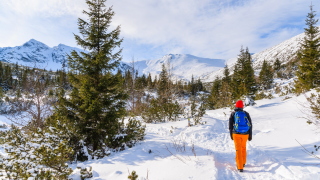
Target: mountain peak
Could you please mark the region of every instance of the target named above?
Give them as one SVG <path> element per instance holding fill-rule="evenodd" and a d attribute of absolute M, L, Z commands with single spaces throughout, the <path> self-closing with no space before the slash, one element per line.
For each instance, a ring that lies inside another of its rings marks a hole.
<path fill-rule="evenodd" d="M 178 79 L 181 79 L 189 81 L 194 75 L 194 78 L 201 78 L 205 75 L 213 71 L 221 69 L 225 66 L 225 60 L 221 59 L 214 59 L 197 57 L 193 55 L 187 54 L 175 54 L 169 53 L 158 59 L 140 61 L 136 62 L 136 66 L 140 74 L 148 74 L 150 73 L 153 78 L 155 75 L 159 75 L 162 70 L 162 64 L 170 62 L 170 68 L 172 71 L 172 75 Z"/>
<path fill-rule="evenodd" d="M 44 47 L 49 48 L 47 45 L 41 42 L 34 39 L 30 39 L 29 41 L 23 44 L 23 48 L 24 47 L 39 46 L 37 47 L 41 46 Z"/>

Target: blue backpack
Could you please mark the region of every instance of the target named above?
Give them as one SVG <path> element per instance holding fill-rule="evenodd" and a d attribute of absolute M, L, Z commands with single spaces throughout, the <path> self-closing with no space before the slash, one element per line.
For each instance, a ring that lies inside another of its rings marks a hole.
<path fill-rule="evenodd" d="M 234 128 L 236 132 L 241 133 L 245 133 L 249 130 L 251 125 L 250 124 L 249 120 L 248 120 L 245 112 L 243 111 L 236 111 L 235 116 L 235 124 Z"/>

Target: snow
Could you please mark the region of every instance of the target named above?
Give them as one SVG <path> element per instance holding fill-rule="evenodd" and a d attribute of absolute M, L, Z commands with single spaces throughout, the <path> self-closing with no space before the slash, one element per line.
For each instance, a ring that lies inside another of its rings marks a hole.
<path fill-rule="evenodd" d="M 304 115 L 299 110 L 298 102 L 304 102 L 304 96 L 294 97 L 286 101 L 282 101 L 283 97 L 278 97 L 270 100 L 266 99 L 257 101 L 255 106 L 245 108 L 250 114 L 253 125 L 253 140 L 247 143 L 247 163 L 243 173 L 239 173 L 236 168 L 234 143 L 230 138 L 228 127 L 228 118 L 230 113 L 230 109 L 209 110 L 202 120 L 208 123 L 195 127 L 187 127 L 187 119 L 181 119 L 181 121 L 156 124 L 147 124 L 146 133 L 146 139 L 142 142 L 134 147 L 118 153 L 114 153 L 108 157 L 98 160 L 92 160 L 81 163 L 80 167 L 87 167 L 92 166 L 93 170 L 93 179 L 105 179 L 122 180 L 127 178 L 129 172 L 136 171 L 140 179 L 146 179 L 147 175 L 149 179 L 157 179 L 161 180 L 176 179 L 304 179 L 308 179 L 313 180 L 320 179 L 320 167 L 314 165 L 320 162 L 301 151 L 302 147 L 298 144 L 297 140 L 308 150 L 313 151 L 313 145 L 320 144 L 319 135 L 314 131 L 316 127 L 312 125 L 308 125 L 304 119 L 298 118 Z M 79 179 L 79 170 L 74 171 L 73 179 Z M 77 165 L 71 165 L 75 170 Z M 191 150 L 194 145 L 194 151 Z M 183 145 L 185 141 L 185 149 Z"/>
<path fill-rule="evenodd" d="M 64 59 L 67 63 L 67 59 L 66 55 L 71 53 L 72 49 L 78 52 L 84 51 L 77 48 L 71 47 L 61 44 L 52 48 L 51 48 L 43 43 L 33 39 L 25 43 L 21 46 L 0 48 L 0 60 L 11 63 L 17 63 L 24 66 L 44 68 L 48 70 L 54 70 L 61 69 Z"/>
<path fill-rule="evenodd" d="M 33 39 L 32 39 L 21 46 L 0 48 L 0 61 L 12 63 L 17 63 L 24 66 L 42 68 L 42 69 L 51 70 L 55 71 L 59 69 L 62 69 L 62 65 L 65 60 L 65 66 L 68 66 L 68 59 L 67 54 L 71 54 L 74 49 L 79 54 L 84 50 L 77 48 L 68 46 L 63 44 L 59 44 L 58 46 L 50 47 L 43 43 Z M 123 72 L 131 67 L 124 62 L 120 62 L 119 69 Z M 117 68 L 112 72 L 117 74 Z"/>
<path fill-rule="evenodd" d="M 193 74 L 195 79 L 201 78 L 205 75 L 211 72 L 219 70 L 225 66 L 225 60 L 221 59 L 202 58 L 187 54 L 168 54 L 159 59 L 139 61 L 135 62 L 135 67 L 139 72 L 140 76 L 143 73 L 147 75 L 151 73 L 152 78 L 159 75 L 162 69 L 162 65 L 163 63 L 167 64 L 170 60 L 170 65 L 174 78 L 190 81 Z"/>
<path fill-rule="evenodd" d="M 106 179 L 121 180 L 126 179 L 130 171 L 136 171 L 140 179 L 170 180 L 175 179 L 268 179 L 283 180 L 281 179 L 310 180 L 320 180 L 320 173 L 319 160 L 313 158 L 304 153 L 299 143 L 310 151 L 314 151 L 313 145 L 320 145 L 319 133 L 316 126 L 307 124 L 305 119 L 299 118 L 305 115 L 300 110 L 300 104 L 306 101 L 304 95 L 298 96 L 294 96 L 290 99 L 283 101 L 283 97 L 278 97 L 271 99 L 265 99 L 256 101 L 256 105 L 244 108 L 250 113 L 253 125 L 253 140 L 247 143 L 247 162 L 243 173 L 239 173 L 236 168 L 234 142 L 230 138 L 228 127 L 228 119 L 231 109 L 220 109 L 207 111 L 202 121 L 207 123 L 203 125 L 187 127 L 188 120 L 182 117 L 180 121 L 155 124 L 147 124 L 145 140 L 133 147 L 121 152 L 113 152 L 110 156 L 97 160 L 91 160 L 70 165 L 74 170 L 73 174 L 70 178 L 76 180 L 80 180 L 80 171 L 77 167 L 85 168 L 91 166 L 93 169 L 93 179 Z M 0 116 L 0 124 L 10 124 L 6 120 L 4 116 Z M 3 148 L 0 148 L 0 154 L 5 155 Z M 316 91 L 312 91 L 307 93 L 308 96 Z M 319 151 L 314 154 L 320 156 Z M 287 81 L 282 84 L 286 85 Z"/>
<path fill-rule="evenodd" d="M 300 48 L 301 47 L 301 43 L 305 36 L 305 32 L 295 36 L 281 43 L 267 49 L 261 52 L 253 54 L 252 56 L 253 66 L 255 70 L 257 70 L 261 69 L 264 60 L 272 64 L 275 62 L 276 58 L 279 58 L 280 62 L 285 63 L 289 61 L 294 58 L 297 52 Z M 220 69 L 216 71 L 213 71 L 205 76 L 203 77 L 203 81 L 208 82 L 213 81 L 216 77 L 220 76 L 221 78 L 223 75 L 223 69 Z M 230 72 L 232 75 L 237 59 L 237 57 L 226 60 L 226 64 L 228 64 Z M 250 51 L 250 46 L 249 49 Z"/>
<path fill-rule="evenodd" d="M 147 124 L 145 140 L 133 147 L 121 152 L 112 153 L 107 157 L 97 160 L 91 160 L 76 164 L 69 164 L 75 170 L 71 178 L 75 180 L 80 180 L 80 171 L 77 167 L 83 168 L 92 166 L 94 179 L 106 179 L 121 180 L 126 179 L 130 171 L 136 171 L 140 179 L 157 179 L 161 180 L 182 179 L 287 179 L 320 180 L 320 173 L 319 160 L 313 158 L 304 153 L 299 143 L 310 151 L 314 151 L 314 145 L 320 145 L 320 140 L 316 125 L 307 125 L 299 104 L 305 101 L 304 94 L 298 97 L 294 96 L 284 101 L 284 97 L 273 94 L 275 98 L 256 101 L 256 105 L 244 108 L 250 113 L 253 125 L 253 140 L 247 143 L 247 163 L 243 173 L 239 173 L 236 168 L 234 143 L 230 138 L 228 127 L 228 119 L 231 109 L 208 110 L 202 120 L 207 124 L 187 128 L 188 120 L 184 118 L 176 122 L 153 124 Z M 136 67 L 141 75 L 151 73 L 153 78 L 161 73 L 161 64 L 171 61 L 174 76 L 179 79 L 190 80 L 192 75 L 205 81 L 212 81 L 217 76 L 222 76 L 225 60 L 201 58 L 186 54 L 169 54 L 159 59 L 154 60 L 136 61 Z M 53 70 L 60 68 L 64 53 L 71 50 L 72 48 L 61 44 L 55 47 L 51 48 L 42 43 L 35 40 L 31 40 L 22 46 L 11 48 L 0 48 L 0 60 L 32 66 L 29 60 L 34 58 L 41 64 Z M 270 62 L 274 62 L 276 55 L 281 61 L 287 60 L 295 53 L 303 36 L 301 34 L 253 56 L 253 64 L 256 71 L 260 68 L 261 62 L 265 59 Z M 282 87 L 286 86 L 293 82 L 293 79 L 287 80 L 275 79 L 274 83 L 278 83 Z M 0 114 L 0 127 L 4 124 L 9 127 L 10 121 Z M 226 61 L 232 73 L 236 57 Z M 0 147 L 0 154 L 4 155 L 4 149 Z M 320 157 L 319 152 L 314 153 Z M 124 62 L 123 66 L 128 66 Z"/>
<path fill-rule="evenodd" d="M 148 75 L 150 72 L 153 78 L 157 75 L 159 75 L 162 69 L 162 64 L 170 61 L 174 78 L 178 80 L 191 81 L 192 74 L 196 79 L 200 78 L 203 82 L 211 82 L 218 76 L 222 77 L 225 64 L 229 65 L 230 72 L 232 75 L 237 58 L 232 58 L 227 60 L 206 58 L 197 57 L 189 54 L 167 54 L 161 58 L 152 60 L 135 61 L 135 67 L 138 71 L 140 75 L 144 74 Z M 18 64 L 33 67 L 35 66 L 35 61 L 37 62 L 37 66 L 48 69 L 56 70 L 62 68 L 62 62 L 67 59 L 65 54 L 69 54 L 73 50 L 80 52 L 84 50 L 73 47 L 71 47 L 61 44 L 52 48 L 41 42 L 32 39 L 21 46 L 0 48 L 0 60 L 2 61 L 14 63 L 18 62 Z M 266 50 L 252 55 L 254 69 L 258 72 L 261 67 L 264 59 L 265 60 L 273 64 L 277 57 L 282 62 L 286 62 L 292 59 L 301 45 L 301 42 L 306 35 L 302 33 Z M 120 67 L 123 73 L 126 69 L 130 69 L 130 63 L 121 62 Z M 116 69 L 113 73 L 117 73 Z"/>

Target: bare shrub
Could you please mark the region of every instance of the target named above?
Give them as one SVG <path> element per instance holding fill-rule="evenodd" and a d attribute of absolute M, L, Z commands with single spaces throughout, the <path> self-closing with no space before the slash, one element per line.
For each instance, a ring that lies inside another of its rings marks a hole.
<path fill-rule="evenodd" d="M 52 114 L 52 107 L 54 102 L 55 104 L 56 99 L 53 95 L 52 87 L 46 83 L 44 78 L 45 70 L 38 69 L 34 69 L 30 76 L 27 77 L 27 79 L 23 85 L 23 89 L 18 89 L 16 94 L 14 98 L 8 100 L 8 105 L 9 109 L 8 113 L 6 117 L 15 124 L 22 126 L 33 131 L 35 128 L 39 128 L 43 129 L 45 119 Z"/>

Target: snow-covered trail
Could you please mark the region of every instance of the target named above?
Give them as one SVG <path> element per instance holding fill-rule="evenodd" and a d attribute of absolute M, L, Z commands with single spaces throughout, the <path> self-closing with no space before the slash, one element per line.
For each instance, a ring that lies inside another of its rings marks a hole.
<path fill-rule="evenodd" d="M 315 127 L 308 125 L 305 119 L 297 118 L 303 116 L 296 101 L 303 102 L 303 97 L 289 99 L 290 100 L 282 101 L 283 98 L 276 98 L 272 100 L 264 100 L 258 101 L 256 106 L 246 108 L 253 120 L 253 140 L 247 143 L 247 164 L 244 169 L 245 173 L 238 173 L 236 169 L 234 144 L 230 137 L 228 128 L 228 116 L 224 117 L 220 117 L 224 110 L 220 110 L 212 111 L 207 113 L 210 117 L 217 118 L 223 126 L 224 130 L 223 135 L 227 136 L 226 141 L 220 136 L 216 135 L 214 141 L 218 145 L 212 146 L 216 159 L 216 166 L 218 170 L 218 179 L 320 179 L 320 168 L 314 165 L 320 162 L 312 158 L 301 151 L 302 147 L 298 144 L 296 140 L 303 144 L 309 151 L 314 151 L 313 145 L 320 145 L 319 137 L 315 132 Z"/>
<path fill-rule="evenodd" d="M 116 153 L 102 159 L 86 161 L 84 165 L 93 167 L 93 180 L 125 180 L 128 176 L 128 171 L 136 171 L 139 176 L 139 180 L 149 179 L 150 180 L 212 180 L 216 179 L 237 180 L 267 179 L 278 180 L 286 179 L 303 180 L 320 180 L 320 165 L 316 166 L 320 161 L 309 156 L 302 151 L 302 148 L 297 141 L 310 151 L 314 151 L 313 145 L 320 145 L 320 136 L 316 132 L 317 128 L 312 125 L 308 125 L 305 119 L 297 118 L 304 115 L 299 109 L 297 101 L 303 102 L 305 98 L 301 96 L 282 101 L 283 97 L 279 97 L 269 100 L 259 100 L 255 106 L 245 108 L 251 115 L 253 126 L 253 140 L 247 143 L 247 162 L 243 173 L 239 173 L 236 168 L 234 142 L 231 140 L 228 128 L 228 120 L 230 113 L 230 109 L 222 109 L 207 111 L 202 120 L 207 124 L 191 127 L 187 127 L 187 120 L 183 118 L 179 121 L 166 123 L 154 124 L 147 124 L 146 135 L 145 140 L 134 147 L 129 148 L 124 151 Z M 71 164 L 71 167 L 76 170 L 71 178 L 78 180 L 80 174 L 76 164 Z M 0 116 L 0 122 L 4 122 Z M 3 153 L 3 149 L 0 149 L 0 153 Z M 320 156 L 319 152 L 315 153 Z"/>
<path fill-rule="evenodd" d="M 223 179 L 233 179 L 237 180 L 244 179 L 304 179 L 316 180 L 320 178 L 320 167 L 313 165 L 320 162 L 310 157 L 301 151 L 301 147 L 296 141 L 296 139 L 308 149 L 314 151 L 313 145 L 320 144 L 318 136 L 314 131 L 315 127 L 307 124 L 305 120 L 297 117 L 304 115 L 299 110 L 296 101 L 302 101 L 304 97 L 294 98 L 284 101 L 280 97 L 270 100 L 263 100 L 257 101 L 257 105 L 244 109 L 249 112 L 253 122 L 253 140 L 247 143 L 247 163 L 243 173 L 239 173 L 236 168 L 234 143 L 230 138 L 228 127 L 228 118 L 230 113 L 230 109 L 223 109 L 208 111 L 202 120 L 208 123 L 195 127 L 187 127 L 187 119 L 175 122 L 156 124 L 147 124 L 146 137 L 145 141 L 134 147 L 99 160 L 86 161 L 85 165 L 92 166 L 94 173 L 94 179 L 107 179 L 122 180 L 127 179 L 128 171 L 135 170 L 139 176 L 139 180 L 147 177 L 151 180 L 161 180 L 194 179 L 198 180 Z M 78 171 L 75 171 L 74 179 L 78 178 Z"/>

